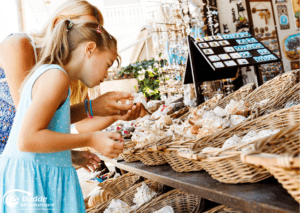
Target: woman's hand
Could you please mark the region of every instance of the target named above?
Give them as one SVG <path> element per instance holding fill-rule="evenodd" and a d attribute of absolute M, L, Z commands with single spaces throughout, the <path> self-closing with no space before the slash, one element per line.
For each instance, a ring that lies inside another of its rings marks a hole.
<path fill-rule="evenodd" d="M 123 115 L 119 115 L 113 116 L 115 120 L 122 120 L 126 121 L 135 120 L 140 117 L 144 117 L 147 113 L 147 112 L 144 107 L 143 104 L 139 103 L 138 103 L 132 107 L 133 108 L 126 113 L 128 114 Z"/>
<path fill-rule="evenodd" d="M 91 139 L 88 143 L 88 146 L 95 149 L 97 151 L 108 158 L 112 159 L 117 157 L 123 152 L 124 144 L 124 140 L 121 135 L 121 134 L 113 132 L 106 132 L 98 131 L 93 133 L 93 137 Z"/>
<path fill-rule="evenodd" d="M 121 93 L 115 92 L 109 92 L 102 95 L 92 101 L 92 105 L 93 113 L 96 116 L 109 116 L 120 115 L 124 115 L 128 113 L 127 111 L 132 109 L 133 108 L 133 104 L 123 104 L 117 103 L 118 100 L 131 98 L 131 94 L 130 93 L 126 93 L 120 92 Z"/>
<path fill-rule="evenodd" d="M 98 156 L 88 151 L 83 151 L 71 150 L 72 162 L 73 165 L 80 166 L 84 168 L 88 171 L 90 172 L 95 170 L 99 165 L 98 163 L 101 161 Z"/>

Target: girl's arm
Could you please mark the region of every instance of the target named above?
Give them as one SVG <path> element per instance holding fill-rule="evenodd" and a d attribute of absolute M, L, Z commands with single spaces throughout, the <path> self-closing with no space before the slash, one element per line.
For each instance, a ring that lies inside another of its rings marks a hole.
<path fill-rule="evenodd" d="M 19 89 L 23 81 L 27 75 L 29 70 L 35 65 L 35 56 L 33 48 L 31 44 L 28 39 L 22 36 L 18 35 L 12 35 L 4 40 L 0 45 L 0 67 L 4 68 L 5 73 L 12 97 L 14 103 L 17 109 L 20 97 Z"/>
<path fill-rule="evenodd" d="M 23 119 L 18 139 L 18 149 L 24 152 L 45 153 L 62 151 L 84 147 L 91 147 L 93 148 L 102 154 L 111 158 L 116 157 L 122 152 L 123 147 L 123 143 L 119 143 L 113 140 L 115 139 L 122 140 L 120 134 L 108 132 L 97 132 L 78 134 L 68 134 L 60 133 L 48 130 L 47 128 L 51 120 L 59 106 L 67 97 L 70 80 L 68 76 L 61 70 L 52 69 L 47 71 L 40 76 L 33 87 L 32 96 L 33 96 L 32 101 Z"/>

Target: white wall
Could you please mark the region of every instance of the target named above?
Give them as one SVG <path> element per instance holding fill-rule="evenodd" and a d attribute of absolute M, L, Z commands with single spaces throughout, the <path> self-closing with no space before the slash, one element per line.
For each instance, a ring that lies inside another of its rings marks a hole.
<path fill-rule="evenodd" d="M 17 7 L 15 1 L 16 0 L 0 0 L 0 42 L 5 38 L 11 33 L 19 32 L 18 31 L 18 24 Z"/>

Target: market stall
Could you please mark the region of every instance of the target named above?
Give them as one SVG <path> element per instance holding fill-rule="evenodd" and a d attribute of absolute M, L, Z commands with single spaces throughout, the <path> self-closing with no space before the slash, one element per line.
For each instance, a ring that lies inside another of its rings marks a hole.
<path fill-rule="evenodd" d="M 147 35 L 152 34 L 152 40 L 154 59 L 138 61 L 124 68 L 109 80 L 135 78 L 139 86 L 132 100 L 121 100 L 122 103 L 131 103 L 142 102 L 148 112 L 147 116 L 130 122 L 118 121 L 105 130 L 120 132 L 126 140 L 123 152 L 117 159 L 109 159 L 99 154 L 101 160 L 111 164 L 125 173 L 120 178 L 137 175 L 135 179 L 110 197 L 87 206 L 87 212 L 269 212 L 299 212 L 300 187 L 299 183 L 300 109 L 300 70 L 287 66 L 287 60 L 283 57 L 282 30 L 291 29 L 295 25 L 287 25 L 283 20 L 291 8 L 286 1 L 227 1 L 206 0 L 180 1 L 173 3 L 161 3 L 158 10 L 153 13 L 152 27 Z M 294 29 L 291 43 L 297 46 L 300 37 Z M 289 54 L 299 55 L 298 49 L 289 44 Z M 98 191 L 107 189 L 113 184 L 104 181 Z M 211 206 L 205 204 L 208 200 L 223 205 Z M 278 14 L 281 26 L 280 30 L 276 28 L 276 18 Z M 263 23 L 258 26 L 257 19 L 261 19 Z M 293 7 L 299 3 L 293 1 Z M 274 14 L 275 6 L 278 10 Z"/>

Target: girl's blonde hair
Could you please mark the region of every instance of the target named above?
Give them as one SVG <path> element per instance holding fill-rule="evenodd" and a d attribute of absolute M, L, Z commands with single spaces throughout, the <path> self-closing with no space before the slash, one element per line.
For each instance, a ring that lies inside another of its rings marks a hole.
<path fill-rule="evenodd" d="M 112 50 L 117 52 L 117 40 L 111 35 L 101 26 L 97 22 L 85 21 L 74 23 L 68 19 L 60 21 L 54 29 L 52 35 L 48 38 L 46 42 L 38 63 L 34 66 L 25 80 L 22 87 L 34 72 L 37 68 L 44 64 L 56 64 L 62 67 L 70 61 L 72 53 L 81 43 L 92 41 L 96 43 L 97 48 L 101 51 L 108 51 Z M 77 89 L 72 92 L 83 92 Z M 117 61 L 120 62 L 120 59 L 118 55 Z M 72 26 L 71 28 L 68 26 Z"/>
<path fill-rule="evenodd" d="M 102 14 L 98 8 L 88 2 L 84 0 L 68 0 L 59 7 L 53 14 L 49 19 L 49 20 L 44 26 L 43 30 L 37 33 L 32 34 L 38 48 L 39 48 L 42 54 L 45 46 L 48 39 L 53 33 L 55 26 L 62 20 L 69 18 L 73 20 L 81 17 L 87 15 L 94 16 L 102 27 L 104 23 Z M 76 80 L 71 82 L 71 104 L 81 103 L 87 96 L 88 92 L 88 88 L 79 80 Z"/>

